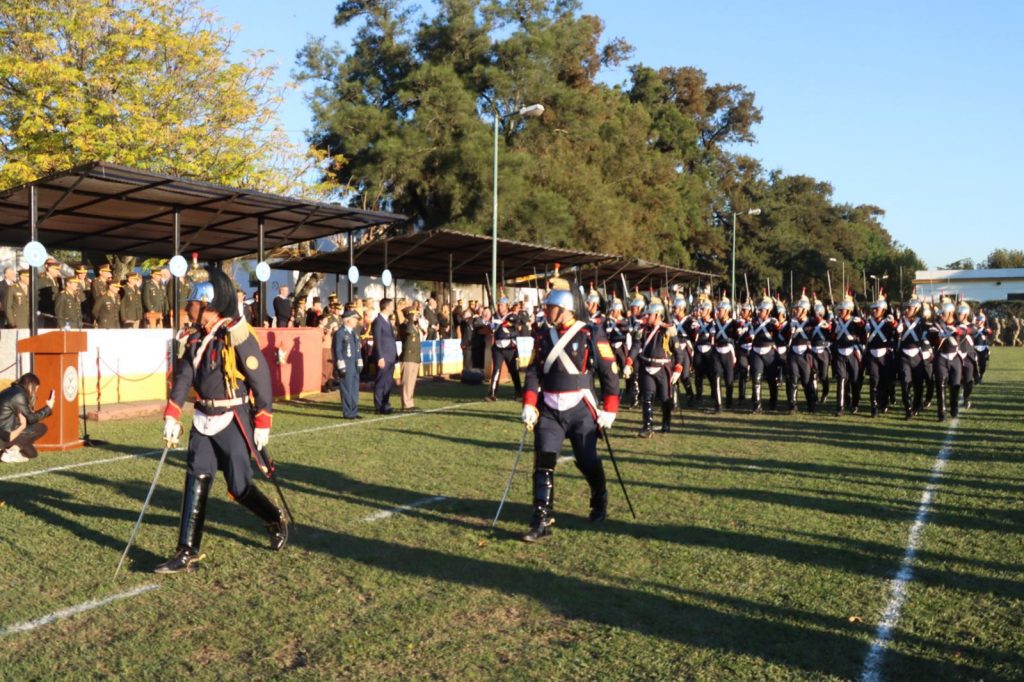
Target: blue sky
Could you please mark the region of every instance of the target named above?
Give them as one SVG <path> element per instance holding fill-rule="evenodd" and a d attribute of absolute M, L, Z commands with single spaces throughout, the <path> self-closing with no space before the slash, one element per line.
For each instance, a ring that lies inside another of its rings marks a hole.
<path fill-rule="evenodd" d="M 634 61 L 653 66 L 698 66 L 715 82 L 739 83 L 754 91 L 765 120 L 756 128 L 757 142 L 743 151 L 788 174 L 805 174 L 832 183 L 837 201 L 878 205 L 886 211 L 885 226 L 900 242 L 910 246 L 933 268 L 967 256 L 979 261 L 996 247 L 1024 248 L 1024 212 L 1017 209 L 1024 179 L 1018 164 L 1024 156 L 1024 132 L 1016 129 L 1024 120 L 1024 3 L 1006 0 L 974 2 L 761 2 L 745 0 L 723 3 L 658 0 L 583 0 L 584 11 L 604 19 L 606 37 L 621 36 L 635 47 Z M 280 80 L 288 80 L 296 53 L 311 34 L 344 44 L 352 37 L 331 25 L 336 3 L 301 0 L 285 3 L 262 0 L 205 0 L 228 24 L 238 26 L 237 49 L 271 49 L 270 62 L 280 64 Z M 302 91 L 293 91 L 281 111 L 282 125 L 299 141 L 310 122 Z M 623 70 L 604 74 L 608 83 L 624 82 L 628 74 Z"/>

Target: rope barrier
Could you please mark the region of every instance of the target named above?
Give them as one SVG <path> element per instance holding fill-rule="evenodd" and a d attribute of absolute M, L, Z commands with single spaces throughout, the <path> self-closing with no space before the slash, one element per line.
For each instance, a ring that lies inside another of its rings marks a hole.
<path fill-rule="evenodd" d="M 133 382 L 144 381 L 155 375 L 161 373 L 165 360 L 160 363 L 153 371 L 139 378 L 134 379 L 126 377 L 120 374 L 118 370 L 109 365 L 106 360 L 102 360 L 102 364 L 106 366 L 108 370 L 114 373 L 116 377 L 128 382 Z"/>

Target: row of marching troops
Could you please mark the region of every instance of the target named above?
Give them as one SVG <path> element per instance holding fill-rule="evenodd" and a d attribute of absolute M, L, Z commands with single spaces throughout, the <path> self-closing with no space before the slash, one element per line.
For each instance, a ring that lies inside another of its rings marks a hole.
<path fill-rule="evenodd" d="M 714 413 L 746 400 L 746 386 L 751 385 L 752 412 L 763 412 L 762 384 L 768 383 L 768 409 L 777 409 L 782 385 L 789 414 L 797 410 L 798 394 L 802 389 L 808 412 L 815 412 L 829 394 L 831 377 L 835 379 L 835 416 L 858 412 L 865 379 L 872 418 L 886 411 L 895 402 L 897 385 L 902 389 L 903 412 L 908 421 L 937 400 L 939 421 L 958 416 L 961 397 L 968 408 L 972 390 L 985 374 L 992 332 L 982 311 L 975 314 L 968 303 L 943 299 L 934 312 L 930 304 L 913 296 L 895 310 L 882 294 L 862 313 L 850 293 L 832 309 L 804 294 L 790 305 L 765 295 L 757 304 L 747 301 L 736 310 L 725 295 L 715 303 L 706 292 L 700 295 L 692 314 L 682 296 L 673 299 L 671 313 L 659 298 L 635 295 L 626 314 L 620 300 L 613 300 L 607 313 L 600 312 L 600 297 L 592 290 L 587 302 L 592 323 L 600 324 L 609 338 L 626 384 L 621 396 L 629 406 L 642 406 L 641 437 L 650 437 L 654 430 L 654 410 L 661 407 L 661 432 L 670 432 L 673 408 L 681 407 L 684 394 L 690 407 L 701 405 L 705 380 L 709 385 Z"/>
<path fill-rule="evenodd" d="M 36 284 L 39 327 L 77 330 L 86 327 L 109 329 L 122 328 L 160 328 L 171 324 L 173 281 L 167 268 L 155 270 L 144 282 L 140 272 L 129 272 L 123 281 L 114 280 L 110 264 L 103 264 L 96 269 L 95 278 L 90 278 L 84 264 L 75 268 L 75 277 L 61 277 L 61 264 L 51 257 L 46 262 Z M 8 268 L 0 288 L 4 290 L 1 302 L 5 326 L 11 328 L 29 328 L 29 270 L 21 269 L 15 281 L 13 268 Z M 182 301 L 187 294 L 188 283 L 184 280 L 179 283 Z"/>

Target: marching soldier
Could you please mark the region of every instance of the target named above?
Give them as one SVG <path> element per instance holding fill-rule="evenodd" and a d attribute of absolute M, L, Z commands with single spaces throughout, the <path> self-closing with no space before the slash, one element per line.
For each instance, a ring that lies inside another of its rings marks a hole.
<path fill-rule="evenodd" d="M 701 405 L 703 396 L 703 380 L 707 378 L 709 383 L 713 381 L 714 367 L 714 329 L 715 323 L 712 312 L 713 306 L 707 292 L 701 292 L 698 297 L 696 314 L 692 317 L 688 327 L 687 337 L 692 342 L 694 349 L 693 363 L 694 377 L 696 385 L 694 405 Z"/>
<path fill-rule="evenodd" d="M 169 271 L 162 269 L 153 272 L 145 283 L 142 295 L 144 314 L 147 328 L 163 328 L 164 318 L 169 309 L 165 284 L 165 280 L 169 278 Z"/>
<path fill-rule="evenodd" d="M 120 315 L 122 327 L 139 329 L 143 313 L 142 297 L 139 288 L 141 281 L 141 275 L 136 272 L 131 272 L 122 286 L 120 306 Z"/>
<path fill-rule="evenodd" d="M 637 342 L 637 335 L 644 322 L 644 316 L 643 311 L 647 303 L 638 289 L 629 303 L 629 315 L 626 320 L 625 331 L 627 335 L 625 349 L 625 353 L 627 357 L 631 354 L 633 345 Z M 626 380 L 623 396 L 629 408 L 635 408 L 639 403 L 640 397 L 639 376 L 632 372 L 627 377 L 625 372 L 623 376 Z"/>
<path fill-rule="evenodd" d="M 814 413 L 817 405 L 817 392 L 813 361 L 811 354 L 811 336 L 816 323 L 807 317 L 812 303 L 803 292 L 800 299 L 791 306 L 792 315 L 788 323 L 782 329 L 788 356 L 787 398 L 789 414 L 797 411 L 797 383 L 803 388 L 809 412 Z"/>
<path fill-rule="evenodd" d="M 776 362 L 777 368 L 775 374 L 777 381 L 769 384 L 770 394 L 769 408 L 774 411 L 777 407 L 778 389 L 780 384 L 788 385 L 790 375 L 789 358 L 789 350 L 785 336 L 788 319 L 785 302 L 777 298 L 774 304 L 773 312 L 778 330 L 776 338 Z"/>
<path fill-rule="evenodd" d="M 871 406 L 871 416 L 876 417 L 880 411 L 884 413 L 888 411 L 889 385 L 892 374 L 892 352 L 895 346 L 897 333 L 895 322 L 888 314 L 888 303 L 883 293 L 879 293 L 879 297 L 871 306 L 871 317 L 866 320 L 865 327 L 866 339 L 865 343 L 864 370 L 869 379 L 869 386 Z"/>
<path fill-rule="evenodd" d="M 281 550 L 287 542 L 289 518 L 253 484 L 249 456 L 254 456 L 266 474 L 274 469 L 265 452 L 272 420 L 272 388 L 269 368 L 249 325 L 244 320 L 232 319 L 236 312 L 235 286 L 224 272 L 217 268 L 211 268 L 196 277 L 188 299 L 198 304 L 198 326 L 187 336 L 184 356 L 178 366 L 164 414 L 164 438 L 171 445 L 176 444 L 183 430 L 179 421 L 183 404 L 193 388 L 197 396 L 188 446 L 187 467 L 177 548 L 173 557 L 155 568 L 156 573 L 193 572 L 203 557 L 200 551 L 208 493 L 217 470 L 223 471 L 230 495 L 262 520 L 268 532 L 272 550 Z"/>
<path fill-rule="evenodd" d="M 957 308 L 957 325 L 960 332 L 958 353 L 961 359 L 962 369 L 963 403 L 964 409 L 971 409 L 970 399 L 974 385 L 978 377 L 978 368 L 977 355 L 974 343 L 972 321 L 972 312 L 969 304 L 965 301 L 961 301 Z"/>
<path fill-rule="evenodd" d="M 649 438 L 653 435 L 653 405 L 656 401 L 661 408 L 662 416 L 661 433 L 670 433 L 674 387 L 682 373 L 682 356 L 685 352 L 682 346 L 673 342 L 677 330 L 674 325 L 664 323 L 665 310 L 660 298 L 652 297 L 647 310 L 646 321 L 639 331 L 639 340 L 633 347 L 626 363 L 625 375 L 638 374 L 642 409 L 642 425 L 638 437 Z"/>
<path fill-rule="evenodd" d="M 26 329 L 30 327 L 29 321 L 30 311 L 29 291 L 30 273 L 28 269 L 21 269 L 18 274 L 18 282 L 8 287 L 4 304 L 4 310 L 9 328 Z"/>
<path fill-rule="evenodd" d="M 628 335 L 626 329 L 626 321 L 623 315 L 624 307 L 621 299 L 615 298 L 612 302 L 606 321 L 605 330 L 615 357 L 615 364 L 620 370 L 624 369 L 627 355 L 626 346 Z"/>
<path fill-rule="evenodd" d="M 683 352 L 681 357 L 682 371 L 680 378 L 676 385 L 676 406 L 681 409 L 683 405 L 682 394 L 686 393 L 688 406 L 692 407 L 694 402 L 694 393 L 692 384 L 694 348 L 690 335 L 693 325 L 693 318 L 687 314 L 687 302 L 680 293 L 673 302 L 673 317 L 672 322 L 676 329 L 675 344 L 679 346 Z"/>
<path fill-rule="evenodd" d="M 732 305 L 727 296 L 723 295 L 716 308 L 717 315 L 712 327 L 714 351 L 712 358 L 711 386 L 715 413 L 722 412 L 722 397 L 721 386 L 724 379 L 726 391 L 725 407 L 731 408 L 733 404 L 733 391 L 737 356 L 736 347 L 740 337 L 745 330 L 741 322 L 732 318 Z"/>
<path fill-rule="evenodd" d="M 943 422 L 946 417 L 946 389 L 949 388 L 949 411 L 953 418 L 958 417 L 963 365 L 959 354 L 960 346 L 960 335 L 964 333 L 962 328 L 958 327 L 955 318 L 955 306 L 948 298 L 944 297 L 941 304 L 939 319 L 930 328 L 929 333 L 930 341 L 936 352 L 935 367 L 936 391 L 938 415 L 938 421 Z"/>
<path fill-rule="evenodd" d="M 614 354 L 602 329 L 575 319 L 573 295 L 566 280 L 556 277 L 544 302 L 548 326 L 535 336 L 533 357 L 526 371 L 522 419 L 527 428 L 534 430 L 533 510 L 529 531 L 521 538 L 528 543 L 550 536 L 555 521 L 553 510 L 554 471 L 563 441 L 567 436 L 572 444 L 576 465 L 590 486 L 590 522 L 601 522 L 607 517 L 607 494 L 604 470 L 597 452 L 598 429 L 609 429 L 614 422 L 619 402 Z M 603 396 L 603 405 L 599 407 L 590 388 L 596 373 Z"/>
<path fill-rule="evenodd" d="M 775 341 L 778 335 L 778 321 L 771 315 L 775 304 L 766 294 L 758 304 L 756 319 L 751 322 L 750 329 L 744 336 L 750 340 L 749 360 L 752 385 L 753 414 L 759 414 L 763 412 L 761 395 L 762 381 L 767 380 L 769 384 L 772 405 L 776 405 L 778 386 L 778 365 Z"/>
<path fill-rule="evenodd" d="M 78 297 L 79 279 L 71 278 L 66 281 L 64 290 L 57 297 L 55 304 L 55 315 L 58 329 L 65 329 L 82 330 L 81 306 Z"/>
<path fill-rule="evenodd" d="M 361 314 L 356 309 L 348 309 L 341 316 L 341 325 L 333 336 L 332 349 L 335 368 L 340 379 L 339 384 L 343 418 L 348 419 L 360 419 L 358 408 L 359 376 L 363 366 L 358 328 L 361 320 Z"/>
<path fill-rule="evenodd" d="M 46 328 L 53 328 L 57 326 L 55 312 L 56 297 L 63 289 L 60 272 L 60 263 L 52 258 L 48 258 L 44 265 L 44 271 L 39 277 L 37 284 L 37 310 L 41 320 L 40 326 Z"/>
<path fill-rule="evenodd" d="M 858 411 L 863 377 L 863 344 L 866 338 L 864 322 L 860 316 L 854 315 L 855 303 L 852 295 L 848 293 L 836 307 L 836 312 L 831 331 L 833 368 L 837 382 L 836 405 L 835 417 L 842 416 L 846 407 L 854 414 Z"/>
<path fill-rule="evenodd" d="M 928 334 L 929 341 L 922 349 L 923 364 L 925 369 L 925 394 L 922 409 L 926 409 L 931 407 L 934 396 L 936 383 L 935 374 L 935 350 L 931 342 L 931 335 Z M 927 330 L 930 330 L 932 323 L 932 307 L 927 301 L 923 301 L 921 307 L 921 318 Z"/>
<path fill-rule="evenodd" d="M 821 388 L 818 398 L 819 403 L 825 403 L 829 390 L 829 371 L 831 364 L 831 322 L 827 317 L 827 311 L 822 301 L 815 297 L 813 304 L 814 317 L 812 321 L 814 325 L 811 332 L 811 358 L 813 362 L 816 382 Z"/>
<path fill-rule="evenodd" d="M 752 347 L 752 341 L 750 335 L 753 313 L 753 306 L 748 297 L 740 306 L 739 313 L 739 322 L 743 330 L 736 344 L 737 359 L 736 370 L 739 391 L 738 404 L 742 406 L 746 396 L 746 385 L 750 377 L 750 354 Z"/>
<path fill-rule="evenodd" d="M 508 298 L 503 294 L 499 299 L 497 307 L 497 314 L 490 322 L 490 327 L 493 337 L 491 352 L 492 366 L 492 375 L 490 381 L 490 390 L 485 400 L 494 402 L 497 398 L 496 393 L 500 379 L 502 367 L 507 367 L 514 386 L 514 397 L 517 401 L 522 398 L 522 387 L 519 375 L 517 342 L 516 337 L 516 314 L 510 311 Z"/>
<path fill-rule="evenodd" d="M 898 365 L 897 371 L 902 390 L 905 419 L 909 420 L 918 415 L 922 408 L 923 390 L 926 379 L 925 362 L 922 351 L 929 345 L 927 327 L 918 314 L 921 302 L 913 296 L 903 304 L 903 312 L 897 329 Z"/>
<path fill-rule="evenodd" d="M 93 305 L 92 314 L 97 328 L 104 329 L 115 329 L 120 328 L 120 300 L 119 295 L 122 283 L 115 281 L 104 282 L 104 292 Z M 96 284 L 103 280 L 97 279 L 94 283 L 94 289 Z"/>
<path fill-rule="evenodd" d="M 992 330 L 987 325 L 987 320 L 983 310 L 979 310 L 978 314 L 975 317 L 974 324 L 971 332 L 973 337 L 975 350 L 977 354 L 978 366 L 978 379 L 976 383 L 982 383 L 986 371 L 990 353 L 989 345 L 993 334 Z"/>

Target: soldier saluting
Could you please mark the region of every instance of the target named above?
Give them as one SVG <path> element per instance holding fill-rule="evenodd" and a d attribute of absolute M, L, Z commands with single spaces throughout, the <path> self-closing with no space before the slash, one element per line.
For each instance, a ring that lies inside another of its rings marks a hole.
<path fill-rule="evenodd" d="M 237 310 L 235 287 L 224 271 L 214 268 L 208 271 L 195 270 L 191 273 L 193 284 L 188 297 L 191 318 L 198 321 L 184 340 L 185 345 L 165 410 L 164 438 L 169 444 L 177 443 L 182 431 L 179 421 L 183 404 L 193 388 L 197 394 L 192 428 L 189 438 L 187 468 L 178 541 L 174 556 L 154 569 L 159 573 L 192 572 L 198 566 L 207 498 L 216 470 L 223 471 L 230 495 L 264 522 L 274 551 L 283 548 L 287 540 L 288 517 L 253 484 L 249 455 L 260 456 L 268 441 L 272 418 L 272 389 L 269 368 L 248 323 L 235 317 Z M 262 468 L 272 466 L 268 460 L 258 459 Z"/>
<path fill-rule="evenodd" d="M 597 453 L 598 428 L 611 428 L 618 408 L 618 381 L 612 349 L 601 327 L 589 325 L 575 318 L 573 295 L 566 280 L 556 277 L 544 302 L 547 325 L 538 331 L 534 339 L 534 355 L 526 371 L 522 418 L 527 427 L 534 430 L 533 512 L 529 531 L 521 538 L 528 543 L 550 536 L 554 522 L 553 505 L 554 470 L 562 443 L 567 436 L 572 445 L 576 465 L 590 486 L 590 520 L 597 523 L 607 517 L 607 495 L 604 470 Z M 599 408 L 591 388 L 595 372 L 599 381 L 603 397 L 603 406 Z"/>

